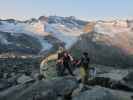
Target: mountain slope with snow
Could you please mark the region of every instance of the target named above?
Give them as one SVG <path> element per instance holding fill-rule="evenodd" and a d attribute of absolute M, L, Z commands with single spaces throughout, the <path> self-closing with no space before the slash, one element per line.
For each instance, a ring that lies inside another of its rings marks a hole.
<path fill-rule="evenodd" d="M 2 51 L 11 52 L 15 51 L 18 52 L 18 51 L 23 52 L 30 53 L 28 52 L 35 54 L 43 54 L 43 53 L 52 51 L 57 50 L 60 45 L 64 46 L 68 49 L 72 48 L 75 53 L 74 49 L 79 49 L 76 51 L 88 51 L 91 58 L 94 62 L 95 63 L 99 62 L 103 64 L 113 64 L 132 65 L 133 46 L 133 20 L 122 20 L 102 21 L 90 22 L 84 21 L 77 19 L 74 17 L 65 17 L 53 16 L 45 17 L 47 16 L 42 16 L 37 19 L 32 19 L 24 21 L 10 20 L 12 19 L 6 20 L 0 20 L 0 44 L 3 49 L 0 50 L 2 54 Z"/>
<path fill-rule="evenodd" d="M 16 33 L 13 34 L 8 32 L 1 32 L 0 30 L 0 53 L 5 53 L 12 52 L 26 54 L 37 54 L 39 50 L 40 52 L 41 48 L 41 45 L 39 41 L 37 41 L 39 40 L 35 38 L 22 33 L 19 35 Z"/>
<path fill-rule="evenodd" d="M 50 16 L 48 17 L 42 16 L 38 19 L 32 19 L 25 21 L 19 21 L 11 19 L 7 20 L 0 20 L 0 31 L 3 32 L 0 36 L 0 38 L 2 38 L 0 42 L 6 45 L 9 45 L 10 42 L 4 37 L 3 38 L 4 32 L 7 33 L 11 34 L 15 38 L 20 38 L 16 36 L 21 36 L 25 34 L 26 35 L 35 38 L 40 42 L 41 46 L 41 50 L 37 51 L 39 52 L 43 52 L 47 50 L 50 50 L 53 46 L 53 41 L 48 41 L 48 40 L 44 38 L 48 36 L 55 38 L 67 48 L 69 48 L 77 41 L 79 36 L 83 33 L 83 28 L 87 22 L 80 20 L 77 19 L 73 17 L 68 17 Z"/>
<path fill-rule="evenodd" d="M 80 39 L 72 48 L 79 52 L 88 51 L 93 63 L 97 63 L 111 65 L 131 66 L 133 65 L 132 61 L 133 59 L 133 32 L 132 25 L 133 21 L 131 20 L 114 20 L 110 21 L 102 21 L 90 22 L 85 26 L 84 30 L 85 34 L 81 35 Z M 75 52 L 74 50 L 73 52 Z"/>

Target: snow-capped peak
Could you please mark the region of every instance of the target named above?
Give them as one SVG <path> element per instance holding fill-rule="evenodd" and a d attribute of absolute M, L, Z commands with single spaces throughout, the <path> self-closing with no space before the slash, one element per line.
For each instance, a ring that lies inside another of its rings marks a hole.
<path fill-rule="evenodd" d="M 114 20 L 116 21 L 111 21 L 101 22 L 97 22 L 94 27 L 94 31 L 98 33 L 108 35 L 112 37 L 116 35 L 115 34 L 121 33 L 128 32 L 131 30 L 131 26 L 130 28 L 127 22 L 128 21 L 122 20 Z"/>
<path fill-rule="evenodd" d="M 74 17 L 65 17 L 53 16 L 45 17 L 47 16 L 42 16 L 37 20 L 38 19 L 33 19 L 21 22 L 19 21 L 15 21 L 3 20 L 0 21 L 1 22 L 0 27 L 0 31 L 5 32 L 9 32 L 13 34 L 16 33 L 20 34 L 22 33 L 33 36 L 37 38 L 42 42 L 42 46 L 49 47 L 44 49 L 50 49 L 52 44 L 46 43 L 46 42 L 43 38 L 46 36 L 50 35 L 50 36 L 54 37 L 59 40 L 66 44 L 66 48 L 68 48 L 72 45 L 78 40 L 78 36 L 83 33 L 82 29 L 87 22 L 80 20 L 79 20 Z"/>

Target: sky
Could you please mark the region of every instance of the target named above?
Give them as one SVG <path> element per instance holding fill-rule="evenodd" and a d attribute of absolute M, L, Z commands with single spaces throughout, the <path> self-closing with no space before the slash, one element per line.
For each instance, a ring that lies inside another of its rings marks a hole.
<path fill-rule="evenodd" d="M 38 18 L 38 17 L 43 15 L 48 16 L 52 15 L 63 16 L 74 16 L 81 19 L 90 20 L 95 20 L 114 18 L 124 18 L 133 17 L 133 0 L 0 0 L 0 18 L 4 19 L 7 18 L 13 18 L 21 20 L 23 20 L 31 18 Z"/>

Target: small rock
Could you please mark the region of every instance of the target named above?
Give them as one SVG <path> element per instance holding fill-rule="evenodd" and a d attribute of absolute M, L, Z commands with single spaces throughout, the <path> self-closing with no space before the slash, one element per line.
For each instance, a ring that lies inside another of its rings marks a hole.
<path fill-rule="evenodd" d="M 57 100 L 57 96 L 55 92 L 52 90 L 47 90 L 49 91 L 45 91 L 41 93 L 35 95 L 33 99 L 36 100 Z"/>
<path fill-rule="evenodd" d="M 0 81 L 0 91 L 4 90 L 10 87 L 11 85 L 6 81 Z"/>
<path fill-rule="evenodd" d="M 33 81 L 34 79 L 29 76 L 28 76 L 24 74 L 22 76 L 17 79 L 17 82 L 21 84 L 25 84 L 25 83 Z"/>
<path fill-rule="evenodd" d="M 127 75 L 127 76 L 123 78 L 124 81 L 130 84 L 132 84 L 133 87 L 133 71 L 131 72 Z"/>

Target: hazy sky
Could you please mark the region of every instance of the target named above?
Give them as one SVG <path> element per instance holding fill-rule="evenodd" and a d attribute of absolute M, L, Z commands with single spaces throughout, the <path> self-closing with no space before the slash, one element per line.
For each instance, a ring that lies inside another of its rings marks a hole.
<path fill-rule="evenodd" d="M 75 16 L 78 18 L 88 19 L 91 20 L 95 19 L 112 18 L 120 18 L 133 17 L 133 0 L 0 0 L 0 18 L 12 18 L 23 19 L 27 19 L 32 17 L 36 17 L 36 18 L 42 15 L 50 15 L 67 16 Z"/>

